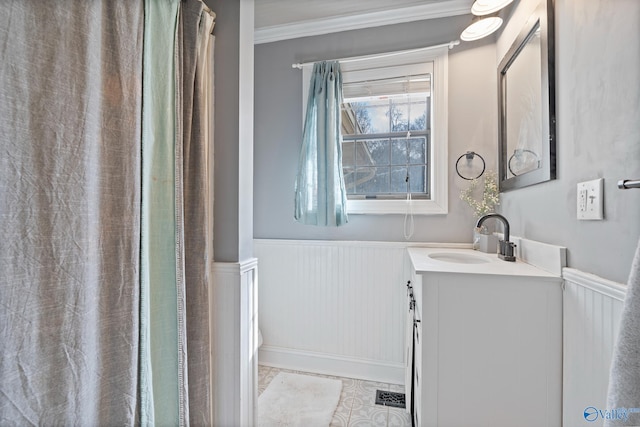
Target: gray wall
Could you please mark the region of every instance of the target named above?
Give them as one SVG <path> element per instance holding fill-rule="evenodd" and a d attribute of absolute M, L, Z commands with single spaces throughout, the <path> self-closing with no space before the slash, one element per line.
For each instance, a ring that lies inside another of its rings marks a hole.
<path fill-rule="evenodd" d="M 618 282 L 626 282 L 640 232 L 640 190 L 618 190 L 615 183 L 622 178 L 640 179 L 640 49 L 638 26 L 640 19 L 640 2 L 633 0 L 556 0 L 556 48 L 558 180 L 503 194 L 501 211 L 510 219 L 514 234 L 535 240 L 567 246 L 569 266 Z M 605 178 L 605 221 L 577 221 L 576 216 L 576 183 L 597 178 Z M 498 40 L 497 62 L 515 37 L 516 21 L 506 28 Z M 513 13 L 514 21 L 525 20 L 535 1 L 522 0 Z"/>
<path fill-rule="evenodd" d="M 617 190 L 616 183 L 619 178 L 640 178 L 640 44 L 637 27 L 640 20 L 640 3 L 636 0 L 556 0 L 556 35 L 558 180 L 503 194 L 500 210 L 509 218 L 514 235 L 568 247 L 568 266 L 620 282 L 626 282 L 640 232 L 640 190 Z M 291 63 L 353 56 L 439 44 L 456 38 L 470 18 L 463 16 L 257 45 L 255 49 L 255 100 L 254 237 L 261 238 L 403 241 L 403 215 L 370 216 L 351 215 L 349 224 L 339 228 L 319 228 L 297 224 L 293 219 L 293 184 L 296 173 L 301 132 L 301 71 L 291 69 Z M 414 241 L 447 242 L 470 242 L 474 218 L 468 207 L 459 200 L 458 194 L 467 184 L 455 175 L 452 163 L 469 148 L 483 154 L 494 171 L 497 154 L 496 67 L 514 37 L 518 22 L 506 25 L 496 44 L 491 40 L 464 43 L 449 52 L 449 215 L 417 217 Z M 605 178 L 605 221 L 576 221 L 576 182 L 598 178 Z M 520 0 L 512 8 L 514 19 L 521 19 L 537 0 Z"/>
<path fill-rule="evenodd" d="M 471 21 L 469 16 L 454 17 L 404 24 L 256 45 L 255 50 L 255 93 L 254 236 L 258 238 L 404 241 L 403 227 L 404 215 L 351 215 L 347 225 L 336 228 L 317 227 L 298 224 L 293 220 L 294 202 L 293 192 L 302 133 L 302 71 L 290 68 L 292 63 L 355 56 L 441 44 L 457 39 L 461 31 Z M 495 45 L 490 39 L 456 47 L 449 53 L 449 214 L 437 216 L 416 216 L 413 241 L 452 242 L 470 242 L 474 223 L 472 212 L 459 198 L 460 190 L 469 184 L 457 176 L 452 164 L 460 155 L 468 150 L 476 151 L 485 157 L 489 168 L 495 170 L 497 123 L 495 60 Z"/>
<path fill-rule="evenodd" d="M 211 0 L 207 2 L 216 13 L 214 79 L 215 85 L 214 170 L 214 259 L 218 262 L 233 262 L 242 261 L 252 257 L 253 219 L 253 183 L 251 179 L 253 166 L 253 36 L 254 0 L 229 1 L 223 0 Z"/>

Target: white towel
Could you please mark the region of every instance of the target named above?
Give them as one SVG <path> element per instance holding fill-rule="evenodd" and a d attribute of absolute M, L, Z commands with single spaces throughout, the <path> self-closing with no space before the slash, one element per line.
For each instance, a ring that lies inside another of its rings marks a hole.
<path fill-rule="evenodd" d="M 604 426 L 640 426 L 640 241 L 632 265 L 622 314 L 619 333 L 613 355 L 611 367 L 607 401 L 607 410 L 617 410 L 616 414 L 621 414 L 621 419 L 613 419 L 605 420 Z"/>

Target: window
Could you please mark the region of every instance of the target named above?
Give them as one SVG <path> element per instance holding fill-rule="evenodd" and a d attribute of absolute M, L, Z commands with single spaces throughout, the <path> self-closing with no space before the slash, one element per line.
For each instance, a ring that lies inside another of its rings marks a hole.
<path fill-rule="evenodd" d="M 438 47 L 367 57 L 352 58 L 340 61 L 343 74 L 343 104 L 342 109 L 343 169 L 348 197 L 348 213 L 405 213 L 407 192 L 411 192 L 413 212 L 419 214 L 447 214 L 447 123 L 446 119 L 447 67 L 447 47 Z M 304 67 L 303 74 L 305 106 L 311 67 Z"/>
<path fill-rule="evenodd" d="M 410 191 L 413 198 L 429 199 L 429 169 L 430 163 L 429 136 L 431 105 L 430 87 L 431 73 L 371 80 L 355 81 L 343 84 L 342 127 L 343 169 L 348 197 L 352 200 L 363 199 L 397 199 L 404 196 Z"/>

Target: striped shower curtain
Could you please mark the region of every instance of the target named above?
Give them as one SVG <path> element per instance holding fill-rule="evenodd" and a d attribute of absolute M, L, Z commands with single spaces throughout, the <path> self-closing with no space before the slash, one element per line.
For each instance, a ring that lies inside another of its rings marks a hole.
<path fill-rule="evenodd" d="M 210 160 L 212 82 L 213 16 L 199 0 L 93 1 L 89 2 L 24 0 L 5 4 L 0 15 L 0 44 L 4 56 L 0 68 L 0 342 L 0 425 L 202 425 L 210 423 L 209 325 L 208 295 L 212 257 L 212 173 Z"/>

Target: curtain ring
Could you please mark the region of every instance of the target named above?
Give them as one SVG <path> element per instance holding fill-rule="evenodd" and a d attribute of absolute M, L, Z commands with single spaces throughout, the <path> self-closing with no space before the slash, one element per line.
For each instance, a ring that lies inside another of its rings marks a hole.
<path fill-rule="evenodd" d="M 460 156 L 457 160 L 455 165 L 456 173 L 462 178 L 466 180 L 470 180 L 477 179 L 483 175 L 486 168 L 486 164 L 484 158 L 479 154 L 472 151 L 467 151 L 466 153 Z M 481 160 L 483 165 L 482 170 L 477 176 L 472 178 L 466 177 L 461 174 L 459 170 L 459 164 L 460 160 L 464 157 L 468 160 L 473 160 L 474 156 L 478 156 Z"/>

